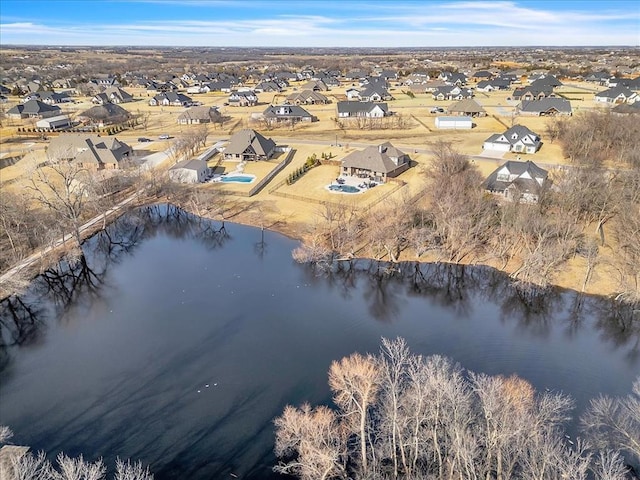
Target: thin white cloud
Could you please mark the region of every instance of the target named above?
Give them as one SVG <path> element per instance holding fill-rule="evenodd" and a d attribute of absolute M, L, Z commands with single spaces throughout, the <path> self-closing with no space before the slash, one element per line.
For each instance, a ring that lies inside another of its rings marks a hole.
<path fill-rule="evenodd" d="M 17 21 L 0 24 L 0 32 L 4 44 L 43 43 L 47 44 L 146 45 L 272 46 L 383 46 L 478 46 L 575 45 L 639 45 L 638 19 L 629 18 L 628 12 L 615 12 L 602 9 L 593 12 L 585 11 L 560 12 L 521 6 L 512 1 L 462 1 L 424 5 L 398 2 L 392 5 L 387 3 L 373 4 L 377 9 L 367 8 L 365 3 L 352 4 L 349 8 L 358 12 L 346 15 L 329 8 L 323 8 L 324 15 L 285 13 L 264 18 L 249 19 L 221 18 L 213 20 L 137 21 L 116 24 L 50 25 L 43 22 Z M 200 5 L 237 5 L 236 1 L 220 0 L 186 1 Z M 175 0 L 134 0 L 147 3 L 174 3 Z M 281 11 L 283 5 L 299 5 L 295 2 L 286 1 L 278 4 Z M 243 6 L 260 1 L 242 2 Z M 185 0 L 175 1 L 185 6 Z M 379 11 L 381 15 L 369 15 Z"/>

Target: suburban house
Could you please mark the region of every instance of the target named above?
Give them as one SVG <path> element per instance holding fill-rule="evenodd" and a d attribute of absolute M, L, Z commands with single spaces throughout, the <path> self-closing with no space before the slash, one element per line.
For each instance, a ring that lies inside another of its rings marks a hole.
<path fill-rule="evenodd" d="M 513 99 L 521 101 L 526 100 L 528 101 L 533 100 L 538 100 L 542 98 L 549 97 L 555 97 L 556 95 L 553 90 L 553 87 L 548 85 L 538 86 L 530 85 L 524 87 L 516 88 L 512 96 Z"/>
<path fill-rule="evenodd" d="M 149 100 L 149 106 L 167 106 L 184 107 L 188 106 L 192 104 L 192 99 L 189 97 L 181 93 L 171 92 L 165 92 L 154 96 L 153 98 Z"/>
<path fill-rule="evenodd" d="M 50 105 L 34 99 L 35 100 L 29 100 L 25 103 L 16 105 L 7 111 L 7 115 L 11 118 L 43 118 L 62 115 L 61 108 L 55 105 Z"/>
<path fill-rule="evenodd" d="M 272 139 L 268 139 L 256 131 L 249 129 L 243 129 L 233 134 L 224 150 L 224 156 L 225 160 L 249 161 L 268 160 L 272 157 L 276 149 L 276 144 Z"/>
<path fill-rule="evenodd" d="M 199 183 L 204 182 L 209 174 L 209 168 L 206 161 L 198 159 L 189 159 L 178 162 L 169 169 L 168 174 L 170 179 L 176 182 L 183 183 Z"/>
<path fill-rule="evenodd" d="M 61 135 L 51 140 L 47 150 L 47 157 L 52 160 L 65 160 L 76 163 L 83 168 L 94 170 L 115 169 L 119 168 L 121 162 L 132 155 L 133 151 L 130 146 L 114 137 L 103 137 L 93 134 L 81 134 L 71 133 Z"/>
<path fill-rule="evenodd" d="M 467 78 L 464 73 L 454 72 L 449 72 L 445 71 L 440 74 L 438 78 L 443 81 L 449 85 L 456 85 L 461 86 L 467 84 Z"/>
<path fill-rule="evenodd" d="M 93 97 L 91 101 L 96 104 L 101 105 L 107 103 L 115 103 L 113 104 L 125 103 L 133 101 L 132 95 L 120 88 L 116 86 L 112 86 L 107 88 L 104 92 L 97 94 Z"/>
<path fill-rule="evenodd" d="M 252 91 L 248 90 L 249 91 L 232 91 L 228 98 L 228 102 L 230 106 L 255 106 L 258 102 L 258 98 L 256 94 Z"/>
<path fill-rule="evenodd" d="M 329 91 L 329 87 L 321 80 L 310 80 L 309 82 L 305 84 L 300 87 L 304 90 L 321 91 Z"/>
<path fill-rule="evenodd" d="M 537 100 L 524 100 L 516 106 L 516 111 L 521 115 L 543 116 L 572 115 L 572 109 L 570 101 L 566 99 L 558 97 L 548 97 Z"/>
<path fill-rule="evenodd" d="M 393 99 L 393 98 L 385 87 L 380 83 L 369 83 L 364 86 L 364 88 L 359 91 L 359 97 L 361 101 L 369 102 L 373 102 L 388 101 Z"/>
<path fill-rule="evenodd" d="M 541 192 L 549 183 L 547 171 L 539 167 L 534 163 L 530 161 L 523 162 L 519 161 L 507 161 L 490 174 L 482 183 L 482 187 L 489 192 L 503 196 L 508 199 L 513 201 L 529 203 L 537 203 Z"/>
<path fill-rule="evenodd" d="M 286 97 L 286 103 L 297 105 L 305 104 L 307 105 L 322 104 L 326 104 L 331 103 L 329 99 L 321 93 L 310 90 L 304 90 L 300 92 L 295 92 Z"/>
<path fill-rule="evenodd" d="M 539 135 L 533 132 L 525 126 L 519 125 L 515 125 L 501 134 L 495 134 L 488 138 L 483 144 L 483 150 L 493 150 L 506 152 L 510 151 L 513 152 L 533 154 L 538 151 L 541 145 L 541 141 Z"/>
<path fill-rule="evenodd" d="M 341 162 L 341 174 L 346 175 L 367 178 L 377 182 L 384 182 L 389 178 L 395 177 L 410 167 L 410 159 L 408 155 L 398 149 L 388 142 L 377 146 L 371 146 L 359 151 L 355 151 L 345 156 Z"/>
<path fill-rule="evenodd" d="M 638 94 L 623 86 L 617 86 L 595 94 L 595 101 L 599 102 L 615 104 L 624 103 L 633 103 L 639 100 Z"/>
<path fill-rule="evenodd" d="M 472 99 L 463 99 L 451 105 L 447 108 L 447 112 L 453 115 L 457 115 L 473 117 L 479 117 L 486 116 L 487 112 L 485 110 L 476 100 Z"/>
<path fill-rule="evenodd" d="M 469 129 L 473 128 L 473 119 L 469 116 L 444 116 L 442 117 L 436 117 L 435 122 L 436 128 L 441 129 Z"/>
<path fill-rule="evenodd" d="M 563 85 L 554 75 L 544 73 L 544 74 L 529 77 L 529 82 L 531 86 L 537 87 L 541 87 L 548 86 L 552 88 L 559 87 Z"/>
<path fill-rule="evenodd" d="M 455 85 L 444 85 L 446 86 L 437 87 L 432 93 L 433 99 L 441 101 L 444 100 L 460 100 L 473 97 L 473 91 L 469 89 L 464 89 L 459 86 Z"/>
<path fill-rule="evenodd" d="M 263 116 L 268 122 L 283 123 L 287 123 L 292 124 L 302 122 L 312 122 L 318 119 L 312 115 L 302 107 L 295 105 L 281 105 L 277 106 L 271 105 L 263 112 Z"/>
<path fill-rule="evenodd" d="M 357 88 L 353 87 L 351 87 L 347 89 L 346 88 L 345 92 L 347 99 L 347 100 L 354 101 L 359 101 L 360 99 L 360 92 Z"/>
<path fill-rule="evenodd" d="M 341 101 L 337 103 L 337 114 L 339 118 L 359 117 L 376 118 L 380 118 L 389 115 L 388 107 L 386 103 L 361 102 Z"/>
<path fill-rule="evenodd" d="M 219 111 L 216 107 L 202 106 L 193 106 L 184 111 L 178 116 L 177 123 L 182 125 L 210 123 L 220 119 L 221 115 Z"/>
<path fill-rule="evenodd" d="M 640 101 L 629 104 L 625 103 L 619 104 L 611 109 L 611 113 L 618 115 L 635 115 L 640 114 Z"/>
<path fill-rule="evenodd" d="M 489 71 L 487 70 L 479 70 L 471 75 L 471 81 L 475 82 L 479 82 L 484 80 L 488 80 L 492 79 L 494 75 Z"/>
<path fill-rule="evenodd" d="M 255 92 L 274 92 L 278 93 L 283 91 L 289 84 L 284 80 L 264 80 L 254 87 Z"/>
<path fill-rule="evenodd" d="M 208 93 L 212 90 L 208 84 L 203 84 L 201 85 L 197 85 L 191 86 L 186 89 L 186 93 L 189 94 L 195 94 Z"/>
<path fill-rule="evenodd" d="M 611 74 L 605 71 L 601 71 L 599 72 L 595 72 L 590 74 L 584 78 L 585 81 L 595 83 L 602 85 L 607 84 L 605 83 L 611 78 Z"/>
<path fill-rule="evenodd" d="M 49 117 L 41 119 L 36 122 L 36 128 L 43 128 L 51 130 L 57 130 L 69 128 L 73 125 L 67 115 L 58 115 L 60 116 Z"/>
<path fill-rule="evenodd" d="M 489 92 L 503 90 L 508 90 L 512 84 L 509 80 L 502 78 L 496 78 L 489 80 L 483 80 L 477 83 L 476 88 L 477 91 L 485 92 Z"/>
<path fill-rule="evenodd" d="M 93 125 L 101 127 L 125 122 L 131 117 L 130 113 L 122 107 L 116 104 L 108 103 L 92 107 L 78 114 L 77 120 L 86 125 Z"/>
<path fill-rule="evenodd" d="M 73 102 L 73 98 L 70 97 L 66 92 L 62 92 L 58 93 L 53 91 L 40 91 L 38 92 L 30 93 L 23 98 L 23 103 L 32 100 L 38 100 L 49 105 L 53 105 L 61 103 L 68 103 Z"/>

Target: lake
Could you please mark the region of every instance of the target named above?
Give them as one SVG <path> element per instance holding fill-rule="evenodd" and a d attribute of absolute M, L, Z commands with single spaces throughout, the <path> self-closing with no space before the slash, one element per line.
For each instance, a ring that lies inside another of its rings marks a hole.
<path fill-rule="evenodd" d="M 470 370 L 492 374 L 518 374 L 539 389 L 561 390 L 575 397 L 578 414 L 596 394 L 627 395 L 640 369 L 640 319 L 606 299 L 582 297 L 571 291 L 522 292 L 495 269 L 438 264 L 401 264 L 395 269 L 365 260 L 326 271 L 293 262 L 291 252 L 299 243 L 279 234 L 245 226 L 204 221 L 171 206 L 155 206 L 124 217 L 85 243 L 86 262 L 63 264 L 39 277 L 24 295 L 3 300 L 0 315 L 3 343 L 0 353 L 0 422 L 15 430 L 14 441 L 54 455 L 61 451 L 91 459 L 103 457 L 111 469 L 117 455 L 149 463 L 156 480 L 230 478 L 230 473 L 246 479 L 285 478 L 271 473 L 274 434 L 273 421 L 287 403 L 331 404 L 326 374 L 332 361 L 354 352 L 378 352 L 381 337 L 403 336 L 414 353 L 446 355 Z"/>

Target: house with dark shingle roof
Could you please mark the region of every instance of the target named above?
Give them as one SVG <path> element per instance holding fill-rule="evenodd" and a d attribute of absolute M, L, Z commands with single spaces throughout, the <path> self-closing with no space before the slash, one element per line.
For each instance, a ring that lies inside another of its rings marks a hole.
<path fill-rule="evenodd" d="M 337 103 L 337 114 L 339 118 L 359 117 L 378 118 L 389 115 L 388 107 L 386 103 L 363 102 L 349 101 L 341 101 Z"/>
<path fill-rule="evenodd" d="M 515 89 L 512 96 L 514 100 L 538 100 L 542 98 L 549 97 L 555 97 L 556 95 L 554 91 L 552 86 L 548 85 L 540 85 L 535 86 L 531 85 Z"/>
<path fill-rule="evenodd" d="M 188 106 L 192 104 L 192 99 L 186 95 L 181 93 L 173 92 L 165 92 L 154 96 L 153 98 L 149 100 L 149 106 L 168 106 L 183 107 Z"/>
<path fill-rule="evenodd" d="M 270 123 L 284 123 L 293 124 L 301 122 L 312 122 L 318 119 L 312 115 L 302 107 L 295 105 L 271 105 L 263 111 L 263 116 L 266 121 Z"/>
<path fill-rule="evenodd" d="M 611 112 L 618 115 L 627 115 L 640 114 L 640 102 L 634 102 L 636 103 L 629 104 L 625 103 L 619 104 L 611 109 Z"/>
<path fill-rule="evenodd" d="M 267 160 L 271 158 L 275 152 L 276 144 L 271 138 L 267 138 L 254 130 L 248 129 L 244 129 L 237 132 L 229 139 L 229 143 L 224 150 L 224 160 L 248 161 Z"/>
<path fill-rule="evenodd" d="M 249 91 L 232 91 L 228 98 L 228 102 L 230 106 L 255 106 L 258 102 L 258 96 L 253 91 L 247 90 Z"/>
<path fill-rule="evenodd" d="M 541 145 L 540 136 L 526 127 L 521 125 L 515 125 L 503 133 L 490 136 L 483 144 L 483 150 L 492 150 L 506 152 L 514 152 L 532 154 L 538 151 Z"/>
<path fill-rule="evenodd" d="M 616 104 L 623 103 L 635 103 L 638 99 L 638 94 L 632 91 L 628 88 L 623 86 L 617 86 L 595 94 L 595 101 L 599 102 Z"/>
<path fill-rule="evenodd" d="M 486 190 L 490 192 L 501 196 L 512 201 L 528 203 L 537 203 L 539 199 L 541 192 L 549 185 L 548 174 L 547 170 L 540 168 L 534 163 L 530 161 L 523 162 L 519 161 L 507 161 L 491 173 L 482 183 L 482 187 Z"/>
<path fill-rule="evenodd" d="M 507 90 L 511 87 L 511 83 L 508 79 L 500 78 L 495 78 L 495 79 L 479 81 L 476 86 L 476 90 L 484 92 L 488 92 L 502 90 Z"/>
<path fill-rule="evenodd" d="M 92 107 L 78 114 L 77 120 L 86 125 L 95 125 L 100 127 L 125 122 L 131 117 L 130 113 L 122 107 L 116 104 L 106 103 L 105 104 Z"/>
<path fill-rule="evenodd" d="M 49 105 L 38 100 L 33 99 L 21 104 L 16 105 L 7 111 L 7 115 L 12 118 L 43 118 L 57 116 L 62 113 L 61 108 L 55 105 Z"/>
<path fill-rule="evenodd" d="M 341 172 L 343 175 L 354 176 L 365 178 L 378 182 L 384 182 L 389 178 L 395 177 L 410 167 L 410 157 L 400 150 L 393 146 L 389 141 L 385 143 L 377 146 L 371 146 L 359 151 L 354 151 L 343 158 L 341 162 Z"/>
<path fill-rule="evenodd" d="M 360 100 L 370 102 L 376 102 L 393 100 L 393 98 L 386 88 L 382 84 L 378 83 L 368 83 L 358 92 Z"/>
<path fill-rule="evenodd" d="M 29 94 L 24 97 L 23 102 L 31 100 L 39 100 L 49 105 L 53 105 L 61 103 L 68 103 L 73 102 L 73 98 L 72 98 L 65 92 L 44 91 L 40 91 Z"/>
<path fill-rule="evenodd" d="M 433 99 L 441 101 L 446 100 L 460 100 L 473 97 L 473 91 L 469 89 L 462 88 L 456 85 L 446 85 L 441 87 L 437 87 L 432 93 Z"/>
<path fill-rule="evenodd" d="M 536 100 L 524 100 L 516 106 L 516 112 L 521 115 L 540 116 L 572 115 L 572 109 L 570 101 L 566 99 L 557 97 L 549 97 Z"/>

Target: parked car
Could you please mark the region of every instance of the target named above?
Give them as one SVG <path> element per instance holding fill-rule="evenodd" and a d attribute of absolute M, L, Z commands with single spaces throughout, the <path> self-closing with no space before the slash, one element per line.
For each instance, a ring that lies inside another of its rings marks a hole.
<path fill-rule="evenodd" d="M 148 138 L 144 137 L 140 137 L 139 139 L 138 137 L 138 142 L 151 142 L 152 140 Z"/>
<path fill-rule="evenodd" d="M 159 139 L 162 140 L 170 139 L 171 138 L 170 135 L 166 134 L 161 134 L 160 136 L 159 134 Z"/>
<path fill-rule="evenodd" d="M 430 110 L 431 113 L 444 113 L 444 108 L 440 107 L 435 107 Z"/>

